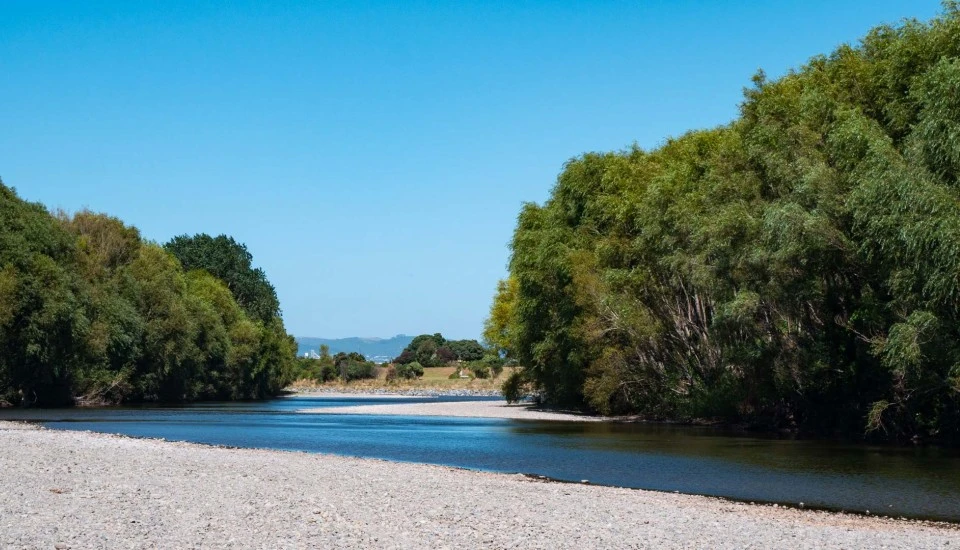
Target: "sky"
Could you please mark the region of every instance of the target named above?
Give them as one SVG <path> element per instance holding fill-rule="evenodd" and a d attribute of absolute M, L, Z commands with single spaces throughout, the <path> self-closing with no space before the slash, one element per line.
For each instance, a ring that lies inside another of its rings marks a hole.
<path fill-rule="evenodd" d="M 736 119 L 743 90 L 759 67 L 773 78 L 843 43 L 856 43 L 872 26 L 913 18 L 926 20 L 941 12 L 938 0 L 780 1 L 490 2 L 84 1 L 0 0 L 0 178 L 26 199 L 71 212 L 85 208 L 114 215 L 139 228 L 145 238 L 162 243 L 179 234 L 227 234 L 245 243 L 278 291 L 287 330 L 297 336 L 348 337 L 442 332 L 447 338 L 478 338 L 498 280 L 506 276 L 511 234 L 523 202 L 544 202 L 565 162 L 586 152 L 655 147 L 669 137 Z"/>

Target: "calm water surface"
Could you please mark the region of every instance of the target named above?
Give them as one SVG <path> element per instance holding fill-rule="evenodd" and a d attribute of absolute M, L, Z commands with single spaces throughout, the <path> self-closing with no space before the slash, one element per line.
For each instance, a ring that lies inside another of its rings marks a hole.
<path fill-rule="evenodd" d="M 767 438 L 728 433 L 718 429 L 657 425 L 527 421 L 441 417 L 332 415 L 314 415 L 297 412 L 304 408 L 399 402 L 463 400 L 454 397 L 394 400 L 363 398 L 293 397 L 255 403 L 210 403 L 176 407 L 159 407 L 0 411 L 0 419 L 14 418 L 44 421 L 51 428 L 93 431 L 235 446 L 319 452 L 446 465 L 499 472 L 538 474 L 558 479 L 629 487 L 721 496 L 750 501 L 778 502 L 890 515 L 960 521 L 960 453 L 933 448 L 893 448 L 820 441 Z"/>

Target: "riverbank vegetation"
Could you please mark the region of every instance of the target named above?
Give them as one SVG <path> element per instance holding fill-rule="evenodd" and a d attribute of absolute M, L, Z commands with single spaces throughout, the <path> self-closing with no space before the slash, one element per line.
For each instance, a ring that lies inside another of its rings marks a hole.
<path fill-rule="evenodd" d="M 491 382 L 472 384 L 485 390 L 498 388 L 498 378 L 504 370 L 507 360 L 500 357 L 496 350 L 484 348 L 477 340 L 448 340 L 440 333 L 418 335 L 410 343 L 396 359 L 379 367 L 358 353 L 330 355 L 328 347 L 322 345 L 314 358 L 298 358 L 295 371 L 296 387 L 309 387 L 322 384 L 337 385 L 359 381 L 365 381 L 365 387 L 388 387 L 403 386 L 409 389 L 449 389 L 453 386 L 471 384 L 476 380 L 487 380 Z M 350 372 L 362 370 L 363 376 L 351 376 Z"/>
<path fill-rule="evenodd" d="M 477 378 L 468 371 L 457 366 L 423 368 L 423 374 L 415 377 L 390 376 L 390 366 L 376 366 L 376 376 L 344 382 L 338 377 L 325 382 L 310 377 L 298 378 L 287 387 L 288 391 L 309 393 L 313 391 L 324 391 L 358 393 L 381 393 L 410 392 L 471 395 L 478 393 L 485 395 L 495 395 L 500 393 L 503 382 L 515 368 L 505 367 L 500 377 Z"/>
<path fill-rule="evenodd" d="M 356 352 L 345 353 L 341 351 L 331 356 L 328 345 L 320 345 L 318 358 L 303 357 L 297 358 L 294 370 L 294 380 L 311 381 L 318 383 L 323 383 L 335 381 L 348 382 L 355 380 L 360 380 L 377 378 L 379 372 L 376 364 L 361 354 Z"/>
<path fill-rule="evenodd" d="M 513 237 L 509 276 L 498 288 L 484 338 L 525 367 L 508 385 L 519 394 L 530 388 L 551 404 L 583 407 L 604 413 L 638 413 L 651 418 L 713 418 L 827 434 L 863 435 L 896 440 L 915 438 L 960 442 L 960 4 L 947 1 L 943 15 L 927 24 L 915 21 L 874 28 L 858 45 L 841 47 L 774 81 L 758 73 L 742 101 L 740 118 L 721 128 L 690 132 L 655 149 L 586 154 L 567 163 L 546 203 L 524 205 Z"/>
<path fill-rule="evenodd" d="M 484 379 L 498 377 L 502 372 L 506 362 L 495 349 L 487 349 L 475 340 L 446 340 L 441 333 L 417 335 L 393 362 L 399 368 L 413 363 L 425 367 L 434 367 L 457 366 L 456 372 L 451 374 L 451 378 L 462 376 Z"/>
<path fill-rule="evenodd" d="M 182 236 L 163 247 L 143 239 L 137 229 L 107 215 L 85 211 L 52 215 L 44 206 L 20 199 L 12 188 L 0 184 L 0 403 L 45 406 L 69 405 L 77 402 L 102 404 L 135 401 L 174 401 L 261 398 L 278 393 L 291 379 L 296 346 L 284 328 L 275 291 L 261 270 L 252 267 L 252 258 L 245 246 L 228 237 Z"/>

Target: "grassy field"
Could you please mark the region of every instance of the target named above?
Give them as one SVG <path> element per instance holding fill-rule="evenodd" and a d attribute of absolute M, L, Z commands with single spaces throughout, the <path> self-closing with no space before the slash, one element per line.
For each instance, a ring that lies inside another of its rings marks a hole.
<path fill-rule="evenodd" d="M 401 380 L 389 381 L 385 379 L 386 369 L 380 369 L 377 379 L 361 380 L 344 383 L 337 381 L 320 384 L 312 380 L 298 380 L 289 386 L 290 390 L 325 388 L 333 389 L 346 388 L 353 390 L 369 389 L 374 390 L 406 390 L 410 389 L 433 390 L 499 390 L 503 381 L 511 374 L 512 368 L 506 368 L 496 379 L 448 378 L 458 369 L 455 367 L 437 367 L 433 368 L 425 368 L 423 377 L 416 380 Z"/>
<path fill-rule="evenodd" d="M 424 374 L 421 380 L 426 381 L 435 381 L 440 380 L 454 382 L 458 380 L 450 380 L 449 377 L 458 369 L 455 367 L 436 367 L 432 368 L 424 368 Z"/>

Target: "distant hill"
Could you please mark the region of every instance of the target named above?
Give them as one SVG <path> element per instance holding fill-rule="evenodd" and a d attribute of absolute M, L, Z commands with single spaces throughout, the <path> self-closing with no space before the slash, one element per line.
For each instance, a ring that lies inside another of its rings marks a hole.
<path fill-rule="evenodd" d="M 317 352 L 322 344 L 326 344 L 330 349 L 331 355 L 340 352 L 358 352 L 372 360 L 387 360 L 398 356 L 407 345 L 413 340 L 413 336 L 399 335 L 390 338 L 375 338 L 355 337 L 336 339 L 331 339 L 312 337 L 297 337 L 298 355 L 302 356 L 310 351 Z"/>

